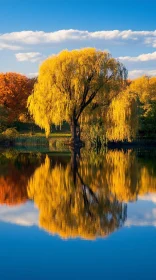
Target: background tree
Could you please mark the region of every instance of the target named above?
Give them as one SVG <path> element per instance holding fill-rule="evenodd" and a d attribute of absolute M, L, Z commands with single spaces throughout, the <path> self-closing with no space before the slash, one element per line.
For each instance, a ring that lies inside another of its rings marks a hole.
<path fill-rule="evenodd" d="M 91 141 L 96 140 L 98 137 L 102 143 L 102 138 L 105 141 L 122 141 L 126 140 L 131 141 L 138 137 L 156 137 L 156 125 L 155 127 L 156 119 L 156 77 L 151 77 L 143 76 L 132 81 L 128 81 L 125 89 L 121 91 L 118 95 L 111 99 L 111 102 L 107 102 L 105 106 L 99 106 L 96 105 L 97 108 L 92 110 L 92 114 L 87 114 L 83 120 L 83 128 L 85 127 L 86 132 L 83 129 L 83 134 L 90 137 Z M 89 131 L 87 135 L 86 131 Z"/>
<path fill-rule="evenodd" d="M 129 87 L 129 92 L 135 97 L 136 95 L 138 102 L 138 112 L 139 126 L 138 128 L 140 135 L 148 137 L 156 135 L 156 125 L 155 127 L 156 119 L 156 77 L 153 77 L 143 76 L 132 81 Z"/>
<path fill-rule="evenodd" d="M 53 123 L 57 125 L 61 124 L 64 120 L 70 124 L 72 136 L 72 143 L 75 144 L 80 142 L 80 118 L 87 113 L 86 108 L 91 104 L 95 106 L 101 102 L 105 102 L 109 99 L 114 97 L 121 89 L 123 85 L 123 81 L 126 77 L 127 72 L 124 66 L 111 57 L 109 53 L 90 48 L 85 49 L 68 51 L 63 51 L 59 54 L 51 57 L 44 61 L 40 68 L 38 82 L 35 86 L 34 93 L 28 98 L 28 108 L 35 121 L 41 128 L 45 128 L 47 136 L 50 131 L 50 124 Z"/>
<path fill-rule="evenodd" d="M 35 83 L 36 79 L 30 79 L 23 75 L 15 73 L 0 73 L 0 105 L 4 107 L 8 112 L 8 118 L 9 122 L 11 122 L 19 119 L 21 114 L 26 114 L 28 113 L 27 108 L 27 101 L 28 97 L 31 93 Z"/>

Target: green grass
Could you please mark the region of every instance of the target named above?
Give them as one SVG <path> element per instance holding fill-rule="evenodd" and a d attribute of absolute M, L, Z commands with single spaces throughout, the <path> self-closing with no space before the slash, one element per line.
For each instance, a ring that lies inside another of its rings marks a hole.
<path fill-rule="evenodd" d="M 46 137 L 45 134 L 46 133 L 36 132 L 38 133 L 34 133 L 32 136 L 31 133 L 22 133 L 18 136 L 20 137 L 24 137 L 22 136 L 27 137 Z M 71 134 L 69 133 L 62 133 L 58 132 L 60 133 L 50 133 L 49 138 L 54 137 L 58 138 L 61 137 L 71 137 Z"/>
<path fill-rule="evenodd" d="M 57 150 L 64 150 L 68 149 L 64 147 L 65 143 L 67 143 L 71 135 L 68 133 L 54 133 L 50 134 L 49 138 L 46 138 L 45 134 L 43 133 L 36 133 L 33 135 L 32 135 L 29 133 L 22 133 L 24 134 L 20 134 L 13 139 L 14 144 L 15 146 L 32 147 L 46 147 L 50 149 Z"/>

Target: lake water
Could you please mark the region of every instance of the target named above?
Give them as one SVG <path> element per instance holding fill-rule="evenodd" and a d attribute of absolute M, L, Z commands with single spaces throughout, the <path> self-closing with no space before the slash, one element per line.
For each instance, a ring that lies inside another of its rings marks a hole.
<path fill-rule="evenodd" d="M 156 279 L 155 261 L 156 251 L 156 150 L 145 150 L 109 150 L 98 153 L 82 150 L 80 155 L 75 155 L 68 152 L 62 153 L 26 153 L 13 150 L 1 151 L 0 156 L 0 280 L 11 279 L 19 280 L 30 279 L 42 280 L 57 279 L 79 280 L 88 279 Z"/>

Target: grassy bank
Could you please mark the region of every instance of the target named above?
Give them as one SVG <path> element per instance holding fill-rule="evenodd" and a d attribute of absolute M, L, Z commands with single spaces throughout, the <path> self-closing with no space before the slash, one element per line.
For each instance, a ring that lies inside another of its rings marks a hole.
<path fill-rule="evenodd" d="M 45 136 L 45 134 L 41 133 L 36 133 L 32 135 L 24 133 L 22 133 L 15 137 L 8 137 L 1 134 L 0 135 L 0 145 L 3 146 L 20 146 L 24 147 L 35 146 L 42 146 L 52 148 L 62 148 L 63 144 L 68 141 L 70 137 L 70 134 L 68 133 L 51 133 L 47 139 Z"/>
<path fill-rule="evenodd" d="M 47 139 L 45 135 L 43 132 L 39 132 L 33 133 L 33 136 L 30 132 L 28 133 L 21 133 L 14 137 L 10 137 L 2 134 L 0 134 L 0 146 L 3 147 L 22 147 L 30 149 L 34 147 L 38 149 L 39 148 L 43 148 L 50 151 L 68 151 L 69 149 L 68 145 L 66 145 L 69 141 L 71 134 L 69 133 L 59 132 L 51 133 Z M 130 142 L 126 141 L 121 141 L 113 142 L 113 141 L 105 143 L 101 143 L 100 146 L 101 147 L 107 146 L 109 148 L 124 148 L 145 147 L 156 147 L 156 137 L 149 138 L 147 137 L 141 137 L 143 138 L 139 138 L 134 141 Z M 97 142 L 89 142 L 89 146 L 91 147 L 95 147 L 99 148 L 99 146 Z M 86 146 L 88 146 L 86 140 Z"/>
<path fill-rule="evenodd" d="M 17 145 L 24 145 L 28 146 L 32 145 L 33 146 L 40 145 L 49 146 L 49 143 L 53 142 L 58 141 L 61 139 L 66 139 L 70 138 L 70 134 L 64 133 L 56 133 L 52 134 L 52 132 L 47 139 L 45 136 L 45 134 L 41 133 L 36 133 L 35 135 L 25 134 L 20 134 L 18 138 L 17 136 L 14 140 L 14 144 Z"/>

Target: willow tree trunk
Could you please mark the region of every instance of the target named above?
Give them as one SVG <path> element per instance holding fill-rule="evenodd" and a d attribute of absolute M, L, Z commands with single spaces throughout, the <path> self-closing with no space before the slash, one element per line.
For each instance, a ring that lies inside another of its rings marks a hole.
<path fill-rule="evenodd" d="M 82 146 L 82 142 L 80 138 L 80 127 L 76 119 L 73 119 L 71 122 L 71 126 L 70 124 L 71 130 L 71 137 L 72 135 L 71 140 L 71 145 L 75 147 L 76 145 L 77 147 L 80 146 L 78 147 Z"/>

